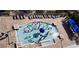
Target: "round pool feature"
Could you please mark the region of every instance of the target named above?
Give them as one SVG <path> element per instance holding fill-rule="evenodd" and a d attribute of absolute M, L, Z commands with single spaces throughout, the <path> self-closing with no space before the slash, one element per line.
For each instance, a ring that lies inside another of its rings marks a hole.
<path fill-rule="evenodd" d="M 44 33 L 46 31 L 42 28 L 41 28 L 38 30 L 42 33 Z"/>
<path fill-rule="evenodd" d="M 34 38 L 38 38 L 39 34 L 40 33 L 34 33 L 33 36 Z"/>

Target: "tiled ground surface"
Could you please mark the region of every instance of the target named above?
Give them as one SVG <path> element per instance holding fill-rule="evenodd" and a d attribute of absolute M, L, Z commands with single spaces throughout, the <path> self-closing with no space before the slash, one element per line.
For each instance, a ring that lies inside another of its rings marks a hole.
<path fill-rule="evenodd" d="M 27 23 L 37 21 L 33 19 L 34 20 L 30 20 L 26 17 L 25 19 L 21 20 L 13 20 L 12 17 L 0 17 L 0 32 L 2 32 L 6 33 L 7 31 L 11 31 L 12 32 L 7 33 L 10 34 L 8 35 L 10 36 L 2 40 L 0 40 L 0 48 L 12 48 L 15 46 L 11 44 L 9 46 L 9 43 L 16 42 L 16 40 L 15 31 L 12 31 L 10 30 L 12 30 L 12 25 L 18 24 L 19 25 L 26 24 Z M 43 19 L 40 21 L 51 23 L 55 23 L 53 24 L 57 25 L 58 30 L 60 33 L 63 39 L 61 43 L 61 40 L 58 40 L 57 43 L 50 45 L 52 46 L 42 47 L 43 48 L 51 47 L 50 48 L 52 47 L 55 48 L 66 47 L 72 45 L 76 44 L 75 43 L 75 41 L 71 41 L 68 36 L 65 30 L 62 25 L 62 21 L 61 23 L 62 19 L 65 19 L 63 18 L 58 18 L 56 19 Z M 37 48 L 42 46 L 39 46 L 35 44 L 34 45 L 30 45 L 27 47 L 34 48 L 32 47 L 37 47 Z M 8 43 L 8 38 L 9 38 L 9 42 Z M 25 47 L 26 47 L 26 46 L 25 45 Z"/>

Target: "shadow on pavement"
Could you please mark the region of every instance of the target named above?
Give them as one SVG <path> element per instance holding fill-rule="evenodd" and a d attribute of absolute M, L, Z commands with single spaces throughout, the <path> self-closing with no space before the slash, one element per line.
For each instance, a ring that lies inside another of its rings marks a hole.
<path fill-rule="evenodd" d="M 78 34 L 77 32 L 78 36 L 75 40 L 76 44 L 79 45 L 79 32 Z"/>
<path fill-rule="evenodd" d="M 71 41 L 72 40 L 75 38 L 73 33 L 70 28 L 69 26 L 68 28 L 68 25 L 64 23 L 63 22 L 63 26 L 67 34 Z"/>
<path fill-rule="evenodd" d="M 0 40 L 2 40 L 8 37 L 8 34 L 1 33 L 3 34 L 0 36 Z"/>
<path fill-rule="evenodd" d="M 77 38 L 71 30 L 70 27 L 67 26 L 67 24 L 63 23 L 63 26 L 68 36 L 71 41 L 74 40 L 75 40 L 76 44 L 79 45 L 79 33 L 77 33 Z"/>

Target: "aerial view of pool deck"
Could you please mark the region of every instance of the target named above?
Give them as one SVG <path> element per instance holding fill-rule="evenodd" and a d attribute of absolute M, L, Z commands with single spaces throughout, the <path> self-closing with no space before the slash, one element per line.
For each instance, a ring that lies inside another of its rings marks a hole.
<path fill-rule="evenodd" d="M 79 16 L 79 14 L 76 14 L 76 12 L 79 13 L 79 11 L 63 10 L 55 10 L 57 11 L 53 10 L 4 10 L 6 11 L 2 10 L 0 12 L 0 48 L 72 48 L 79 47 L 79 21 L 77 21 L 77 19 L 79 20 L 79 17 L 76 16 Z"/>

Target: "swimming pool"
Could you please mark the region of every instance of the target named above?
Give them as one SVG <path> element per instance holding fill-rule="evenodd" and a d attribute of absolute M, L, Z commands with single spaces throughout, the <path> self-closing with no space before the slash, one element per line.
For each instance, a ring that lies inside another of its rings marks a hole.
<path fill-rule="evenodd" d="M 58 32 L 56 27 L 55 26 L 45 22 L 33 22 L 19 26 L 19 29 L 16 31 L 17 37 L 18 44 L 19 42 L 21 45 L 25 45 L 35 43 L 41 43 L 41 44 L 45 43 L 46 45 L 52 43 L 54 43 L 57 39 L 58 35 L 59 37 L 59 32 Z"/>

